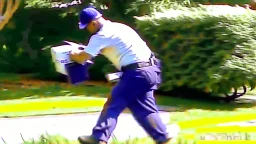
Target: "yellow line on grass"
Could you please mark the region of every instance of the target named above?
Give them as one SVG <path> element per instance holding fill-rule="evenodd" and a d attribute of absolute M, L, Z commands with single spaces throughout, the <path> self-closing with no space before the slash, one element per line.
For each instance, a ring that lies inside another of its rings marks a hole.
<path fill-rule="evenodd" d="M 179 125 L 181 129 L 192 128 L 206 125 L 210 125 L 223 123 L 232 122 L 244 121 L 248 120 L 252 120 L 256 119 L 256 113 L 249 113 L 245 114 L 240 114 L 232 116 L 219 117 L 209 118 L 203 118 L 195 120 L 191 120 L 179 122 L 178 125 Z"/>
<path fill-rule="evenodd" d="M 25 102 L 21 103 L 9 103 L 1 105 L 0 106 L 0 113 L 19 112 L 40 111 L 42 110 L 59 109 L 75 109 L 79 108 L 96 107 L 98 106 L 99 107 L 104 105 L 105 101 L 105 99 L 83 99 L 79 100 L 73 99 L 66 99 L 64 100 L 60 98 L 59 100 L 54 100 L 42 99 L 34 101 L 26 100 L 22 100 Z"/>
<path fill-rule="evenodd" d="M 237 144 L 252 144 L 256 143 L 256 126 L 215 126 L 217 127 L 198 128 L 197 127 L 196 132 L 192 133 L 182 134 L 179 135 L 178 139 L 186 143 L 192 142 L 192 144 L 230 144 L 228 143 Z"/>
<path fill-rule="evenodd" d="M 242 126 L 237 125 L 233 126 L 219 126 L 213 127 L 197 128 L 196 131 L 198 133 L 204 133 L 208 132 L 215 133 L 228 133 L 232 132 L 230 133 L 235 132 L 252 132 L 256 133 L 256 125 L 254 126 Z"/>
<path fill-rule="evenodd" d="M 229 140 L 225 141 L 222 141 L 218 140 L 214 141 L 210 141 L 206 140 L 208 141 L 197 141 L 196 144 L 256 144 L 256 140 L 249 141 L 245 140 L 233 140 L 227 141 Z"/>

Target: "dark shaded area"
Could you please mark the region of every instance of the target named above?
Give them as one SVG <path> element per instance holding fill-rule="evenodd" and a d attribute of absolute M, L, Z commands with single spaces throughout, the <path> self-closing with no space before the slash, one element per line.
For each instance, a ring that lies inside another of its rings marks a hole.
<path fill-rule="evenodd" d="M 180 98 L 184 98 L 194 100 L 199 100 L 214 101 L 212 102 L 216 101 L 216 102 L 220 100 L 221 100 L 221 98 L 216 96 L 211 95 L 213 94 L 203 92 L 196 89 L 185 87 L 180 87 L 178 88 L 178 87 L 174 89 L 176 90 L 168 91 L 162 91 L 160 90 L 156 91 L 156 94 L 162 95 L 167 97 L 172 96 Z"/>
<path fill-rule="evenodd" d="M 199 90 L 197 89 L 187 87 L 183 86 L 184 87 L 176 87 L 174 90 L 170 91 L 164 91 L 158 90 L 156 93 L 160 95 L 170 96 L 174 96 L 176 97 L 189 99 L 196 100 L 213 101 L 220 102 L 218 101 L 228 102 L 226 103 L 231 102 L 235 100 L 240 97 L 241 97 L 246 94 L 247 90 L 247 87 L 243 86 L 243 92 L 241 93 L 239 93 L 237 89 L 233 89 L 235 90 L 230 93 L 232 94 L 223 94 L 222 96 L 220 95 L 216 95 L 211 93 L 207 93 Z M 253 90 L 252 88 L 247 91 L 252 90 Z"/>
<path fill-rule="evenodd" d="M 176 90 L 171 92 L 164 92 L 158 91 L 156 92 L 157 96 L 155 97 L 161 97 L 158 103 L 164 104 L 167 105 L 181 107 L 181 109 L 174 110 L 177 112 L 182 112 L 191 109 L 199 109 L 215 111 L 232 111 L 239 108 L 250 108 L 255 107 L 256 103 L 256 100 L 250 99 L 248 99 L 241 97 L 238 99 L 231 101 L 226 100 L 225 97 L 218 96 L 214 96 L 210 94 L 205 93 L 192 89 L 184 89 L 180 88 Z"/>

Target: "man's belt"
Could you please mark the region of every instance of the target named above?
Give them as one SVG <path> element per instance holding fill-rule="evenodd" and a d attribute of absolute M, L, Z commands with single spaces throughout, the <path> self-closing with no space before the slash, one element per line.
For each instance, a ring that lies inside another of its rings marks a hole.
<path fill-rule="evenodd" d="M 140 62 L 136 63 L 130 64 L 121 68 L 121 72 L 122 71 L 132 70 L 145 67 L 148 67 L 154 65 L 150 62 Z"/>
<path fill-rule="evenodd" d="M 152 53 L 151 56 L 148 62 L 139 62 L 127 65 L 128 66 L 123 66 L 121 69 L 121 71 L 133 70 L 136 69 L 146 67 L 152 66 L 157 64 L 156 63 L 155 57 Z"/>

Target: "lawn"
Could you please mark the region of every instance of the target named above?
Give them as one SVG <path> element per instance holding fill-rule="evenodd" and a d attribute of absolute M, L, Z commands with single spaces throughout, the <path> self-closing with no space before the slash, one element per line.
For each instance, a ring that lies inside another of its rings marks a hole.
<path fill-rule="evenodd" d="M 60 96 L 62 97 L 43 98 L 33 99 L 28 99 L 8 100 L 4 100 L 0 102 L 0 117 L 15 117 L 40 115 L 61 114 L 75 113 L 90 112 L 100 111 L 102 107 L 105 102 L 105 99 L 100 98 L 86 97 L 81 97 L 83 96 L 78 97 L 74 96 L 75 97 Z"/>
<path fill-rule="evenodd" d="M 22 144 L 79 144 L 76 140 L 72 140 L 72 141 L 65 138 L 59 135 L 50 135 L 44 134 L 46 135 L 43 135 L 37 139 L 33 139 L 28 141 L 26 141 Z M 146 138 L 144 139 L 133 139 L 123 142 L 121 142 L 117 140 L 112 141 L 110 144 L 144 144 L 142 143 L 147 144 L 154 144 L 151 139 Z"/>
<path fill-rule="evenodd" d="M 255 144 L 256 140 L 256 133 L 248 133 L 236 132 L 235 136 L 247 137 L 249 139 L 237 140 L 222 140 L 217 141 L 211 140 L 194 140 L 199 138 L 198 137 L 202 136 L 206 133 L 204 131 L 203 133 L 199 133 L 196 134 L 198 135 L 192 134 L 180 134 L 175 141 L 172 141 L 171 144 L 217 144 L 215 143 L 222 144 Z M 46 134 L 36 139 L 32 139 L 24 142 L 23 144 L 80 144 L 75 140 L 69 140 L 59 135 L 48 135 Z M 113 140 L 110 144 L 155 144 L 154 143 L 151 139 L 147 138 L 143 138 L 141 139 L 132 139 L 125 141 L 118 141 L 117 139 Z M 212 128 L 213 131 L 217 129 L 218 128 Z M 253 128 L 255 132 L 255 127 L 250 129 L 252 130 Z M 234 128 L 231 128 L 233 131 L 234 133 Z M 230 135 L 230 133 L 225 133 L 228 135 Z M 225 132 L 222 132 L 222 137 L 224 133 Z M 202 132 L 203 129 L 200 129 L 201 131 Z M 225 129 L 229 129 L 230 128 L 225 128 Z M 219 126 L 218 129 L 220 128 Z M 209 127 L 208 130 L 210 129 Z"/>
<path fill-rule="evenodd" d="M 85 109 L 92 107 L 98 108 L 102 106 L 105 100 L 94 98 L 104 98 L 110 93 L 110 88 L 108 84 L 104 84 L 95 86 L 85 84 L 74 86 L 72 86 L 66 83 L 57 82 L 43 81 L 33 79 L 23 76 L 18 76 L 14 74 L 0 74 L 0 100 L 2 100 L 0 103 L 0 112 L 2 116 L 7 115 L 5 116 L 12 115 L 12 113 L 16 113 L 17 116 L 24 116 L 29 115 L 34 112 L 35 113 L 47 113 L 48 110 L 50 114 L 51 113 L 59 113 L 61 109 L 64 114 L 66 110 L 67 113 L 74 112 L 81 112 Z M 234 103 L 222 103 L 214 101 L 198 100 L 192 100 L 184 99 L 176 97 L 171 97 L 157 96 L 157 103 L 160 105 L 172 106 L 179 107 L 179 110 L 172 112 L 172 116 L 169 123 L 175 123 L 190 120 L 215 117 L 222 116 L 230 116 L 240 114 L 248 114 L 255 113 L 256 108 L 255 103 L 240 103 L 242 104 Z"/>
<path fill-rule="evenodd" d="M 90 112 L 100 110 L 101 106 L 104 104 L 105 100 L 100 98 L 105 98 L 111 90 L 108 84 L 104 84 L 95 86 L 88 85 L 88 83 L 76 86 L 72 86 L 66 83 L 43 81 L 31 79 L 25 79 L 19 76 L 10 74 L 8 75 L 4 74 L 0 74 L 0 117 L 11 117 L 35 115 L 56 114 L 86 112 Z M 216 126 L 216 124 L 234 121 L 240 121 L 256 119 L 256 111 L 255 113 L 256 106 L 254 102 L 244 103 L 221 103 L 216 101 L 196 100 L 191 100 L 174 97 L 156 96 L 158 105 L 173 106 L 180 108 L 177 111 L 171 112 L 170 124 L 178 123 L 182 129 L 181 134 L 195 133 L 197 128 Z M 139 142 L 129 142 L 134 144 L 139 143 L 152 143 L 150 142 L 141 142 L 150 140 L 146 139 Z M 250 93 L 254 95 L 254 92 Z"/>
<path fill-rule="evenodd" d="M 41 113 L 47 113 L 47 111 L 50 113 L 58 112 L 62 111 L 62 113 L 78 112 L 82 112 L 84 108 L 95 107 L 101 107 L 105 101 L 101 99 L 93 99 L 96 98 L 103 98 L 107 96 L 111 88 L 104 86 L 88 86 L 84 85 L 76 86 L 71 86 L 62 84 L 50 83 L 43 85 L 33 85 L 29 87 L 22 86 L 5 89 L 0 91 L 0 99 L 3 99 L 0 103 L 0 112 L 2 116 L 24 116 L 32 114 Z M 208 101 L 190 100 L 174 97 L 167 97 L 157 96 L 157 104 L 162 105 L 173 106 L 181 108 L 178 111 L 172 112 L 172 116 L 170 122 L 173 123 L 206 117 L 211 117 L 231 115 L 238 114 L 250 113 L 254 113 L 256 106 L 250 103 L 248 104 L 239 104 L 233 103 L 225 104 L 216 102 Z M 14 100 L 6 100 L 8 99 L 16 99 Z"/>

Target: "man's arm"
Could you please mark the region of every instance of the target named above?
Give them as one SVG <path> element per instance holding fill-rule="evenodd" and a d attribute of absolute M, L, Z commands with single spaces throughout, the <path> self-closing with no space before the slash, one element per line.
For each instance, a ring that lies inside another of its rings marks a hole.
<path fill-rule="evenodd" d="M 77 51 L 72 51 L 70 55 L 70 58 L 71 60 L 81 64 L 84 64 L 84 62 L 92 58 L 92 56 L 84 51 L 85 50 L 81 50 Z"/>
<path fill-rule="evenodd" d="M 85 61 L 89 60 L 94 57 L 98 55 L 101 50 L 109 45 L 109 41 L 105 41 L 107 40 L 103 37 L 105 36 L 97 35 L 93 35 L 90 39 L 88 44 L 86 48 L 83 50 L 75 50 L 71 52 L 70 56 L 71 60 L 72 60 L 78 63 L 83 64 L 84 64 Z"/>

